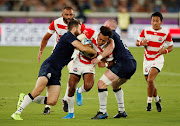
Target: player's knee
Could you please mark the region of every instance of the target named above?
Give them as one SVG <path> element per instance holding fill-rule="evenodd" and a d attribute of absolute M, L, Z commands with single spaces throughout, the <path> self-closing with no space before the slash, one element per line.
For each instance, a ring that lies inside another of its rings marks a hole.
<path fill-rule="evenodd" d="M 84 86 L 84 88 L 86 91 L 87 92 L 91 90 L 92 86 L 90 85 L 86 86 Z"/>
<path fill-rule="evenodd" d="M 52 101 L 48 101 L 47 104 L 53 106 L 55 106 L 57 102 L 57 100 L 50 100 Z"/>
<path fill-rule="evenodd" d="M 153 84 L 154 80 L 155 79 L 149 78 L 147 80 L 148 84 Z"/>

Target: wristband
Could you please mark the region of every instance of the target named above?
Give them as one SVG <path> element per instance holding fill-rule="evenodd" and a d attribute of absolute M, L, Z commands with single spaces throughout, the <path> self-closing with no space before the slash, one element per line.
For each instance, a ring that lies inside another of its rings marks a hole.
<path fill-rule="evenodd" d="M 167 49 L 165 49 L 165 54 L 169 53 L 169 50 Z"/>
<path fill-rule="evenodd" d="M 108 65 L 109 64 L 105 63 L 105 67 L 108 67 Z"/>
<path fill-rule="evenodd" d="M 142 45 L 142 41 L 141 41 L 138 43 L 140 47 Z"/>
<path fill-rule="evenodd" d="M 100 62 L 103 57 L 100 55 L 97 57 L 97 58 Z"/>

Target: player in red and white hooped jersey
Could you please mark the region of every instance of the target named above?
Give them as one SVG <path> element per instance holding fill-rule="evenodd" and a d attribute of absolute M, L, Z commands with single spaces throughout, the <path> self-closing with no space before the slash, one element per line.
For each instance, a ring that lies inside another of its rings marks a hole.
<path fill-rule="evenodd" d="M 56 40 L 54 44 L 54 48 L 55 47 L 61 36 L 68 31 L 67 29 L 67 25 L 70 21 L 74 19 L 75 13 L 74 15 L 74 11 L 72 7 L 67 6 L 65 7 L 64 8 L 62 13 L 62 17 L 59 18 L 54 20 L 55 21 L 52 21 L 49 27 L 47 32 L 43 38 L 43 40 L 42 40 L 38 55 L 38 61 L 39 63 L 42 55 L 42 53 L 48 42 L 48 41 L 55 32 L 56 34 Z M 43 114 L 49 114 L 50 112 L 50 105 L 46 105 L 45 107 L 45 111 L 44 109 Z M 81 31 L 82 33 L 85 29 L 85 26 L 82 22 L 81 27 Z M 79 51 L 75 50 L 72 56 L 72 58 L 76 56 Z M 70 66 L 69 63 L 68 66 Z"/>
<path fill-rule="evenodd" d="M 81 106 L 83 101 L 82 100 L 82 94 L 83 92 L 87 92 L 93 87 L 94 83 L 95 68 L 94 64 L 91 64 L 91 58 L 86 57 L 87 55 L 82 52 L 80 52 L 78 56 L 73 60 L 73 63 L 71 68 L 69 72 L 70 73 L 69 78 L 69 90 L 67 91 L 68 93 L 66 97 L 67 97 L 68 106 L 68 110 L 69 114 L 62 119 L 69 119 L 74 118 L 74 108 L 75 98 L 74 96 L 75 90 L 77 91 L 77 95 L 76 100 L 78 105 Z M 94 30 L 88 29 L 86 29 L 86 34 L 85 32 L 86 38 L 83 38 L 81 42 L 85 45 L 91 44 L 92 48 L 96 50 L 99 54 L 102 53 L 105 48 L 109 42 L 110 41 L 112 41 L 110 37 L 112 36 L 112 32 L 109 28 L 102 26 L 102 28 L 100 28 L 100 32 L 97 37 L 96 34 L 95 36 Z M 100 63 L 99 62 L 99 67 L 108 67 L 112 66 L 113 62 L 113 54 L 111 54 L 102 60 L 104 61 Z M 76 89 L 76 87 L 79 81 L 80 81 L 81 75 L 83 75 L 84 84 L 80 87 Z"/>
<path fill-rule="evenodd" d="M 38 58 L 37 57 L 39 63 L 42 55 L 42 53 L 48 42 L 48 41 L 53 34 L 56 33 L 56 42 L 55 40 L 54 47 L 55 47 L 61 36 L 68 31 L 67 28 L 67 26 L 68 22 L 69 22 L 74 19 L 74 15 L 75 17 L 74 11 L 72 7 L 66 6 L 68 7 L 64 7 L 62 14 L 62 17 L 59 18 L 54 20 L 55 21 L 52 21 L 49 27 L 47 32 L 43 38 L 39 51 Z M 82 33 L 85 29 L 85 26 L 82 22 L 81 27 L 81 31 Z"/>
<path fill-rule="evenodd" d="M 157 111 L 160 112 L 161 112 L 162 107 L 161 106 L 161 99 L 157 94 L 157 89 L 154 81 L 157 75 L 161 70 L 163 67 L 164 63 L 164 59 L 163 54 L 166 54 L 172 51 L 173 49 L 173 42 L 171 37 L 168 31 L 167 31 L 161 27 L 162 22 L 163 18 L 161 13 L 160 12 L 156 12 L 151 15 L 151 21 L 152 27 L 145 28 L 141 33 L 137 40 L 136 45 L 139 46 L 144 46 L 145 50 L 144 51 L 143 72 L 143 73 L 148 84 L 148 90 L 147 107 L 146 111 L 151 111 L 152 109 L 151 105 L 153 96 L 156 103 Z M 165 43 L 166 43 L 168 47 L 165 49 L 164 50 Z"/>

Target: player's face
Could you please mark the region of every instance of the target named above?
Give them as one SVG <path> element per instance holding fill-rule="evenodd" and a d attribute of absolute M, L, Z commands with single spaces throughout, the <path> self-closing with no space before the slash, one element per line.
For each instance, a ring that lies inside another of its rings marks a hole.
<path fill-rule="evenodd" d="M 99 46 L 101 46 L 108 42 L 109 40 L 109 36 L 105 36 L 101 33 L 99 33 L 97 40 Z"/>
<path fill-rule="evenodd" d="M 160 17 L 156 16 L 154 17 L 152 17 L 151 22 L 152 26 L 154 30 L 158 30 L 161 29 L 161 25 L 162 23 L 160 19 Z"/>
<path fill-rule="evenodd" d="M 65 10 L 67 9 L 63 10 L 62 16 L 65 23 L 68 24 L 74 17 L 74 11 L 72 10 Z"/>
<path fill-rule="evenodd" d="M 77 36 L 81 34 L 81 25 L 77 25 L 79 26 L 76 28 L 75 34 L 74 32 L 75 36 Z"/>

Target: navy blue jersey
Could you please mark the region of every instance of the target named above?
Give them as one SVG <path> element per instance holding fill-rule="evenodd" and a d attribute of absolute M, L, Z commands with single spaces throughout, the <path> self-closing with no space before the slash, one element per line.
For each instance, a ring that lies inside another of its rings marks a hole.
<path fill-rule="evenodd" d="M 67 33 L 66 33 L 62 36 L 60 38 L 52 54 L 51 55 L 46 61 L 49 62 L 49 63 L 57 68 L 61 69 L 66 65 L 68 64 L 71 59 L 72 53 L 73 55 L 74 49 L 75 47 L 71 44 L 74 40 L 78 40 L 72 33 L 68 31 Z"/>
<path fill-rule="evenodd" d="M 128 59 L 134 59 L 128 48 L 127 49 L 126 45 L 123 44 L 122 40 L 121 40 L 119 35 L 114 31 L 116 30 L 113 30 L 113 35 L 112 39 L 114 40 L 115 46 L 114 51 L 113 49 L 113 54 L 114 58 L 116 61 Z"/>

